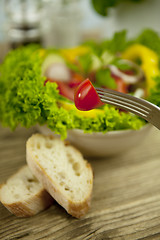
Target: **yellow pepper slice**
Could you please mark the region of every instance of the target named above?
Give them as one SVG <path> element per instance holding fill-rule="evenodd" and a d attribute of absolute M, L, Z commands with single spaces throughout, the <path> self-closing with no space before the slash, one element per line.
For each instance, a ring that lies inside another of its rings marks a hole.
<path fill-rule="evenodd" d="M 73 62 L 74 62 L 77 56 L 80 56 L 85 54 L 89 52 L 90 50 L 90 48 L 85 46 L 79 46 L 75 47 L 66 49 L 61 49 L 60 52 L 64 58 L 65 57 L 68 61 Z"/>
<path fill-rule="evenodd" d="M 85 117 L 95 118 L 96 117 L 99 115 L 104 113 L 104 111 L 100 109 L 95 109 L 87 111 L 81 111 L 76 108 L 74 104 L 66 102 L 62 100 L 59 100 L 58 102 L 60 105 L 61 106 L 65 109 L 68 110 L 73 110 L 71 109 L 75 110 L 78 115 Z"/>
<path fill-rule="evenodd" d="M 149 94 L 149 90 L 154 87 L 155 83 L 154 79 L 152 78 L 158 76 L 160 73 L 158 63 L 159 63 L 159 59 L 157 54 L 155 52 L 148 48 L 140 44 L 135 44 L 131 46 L 122 54 L 122 58 L 128 59 L 129 60 L 133 60 L 140 59 L 142 63 L 141 62 L 141 67 L 146 77 L 147 85 L 147 91 Z"/>
<path fill-rule="evenodd" d="M 45 56 L 46 52 L 46 50 L 44 49 L 40 49 L 39 51 L 39 55 L 41 58 Z"/>

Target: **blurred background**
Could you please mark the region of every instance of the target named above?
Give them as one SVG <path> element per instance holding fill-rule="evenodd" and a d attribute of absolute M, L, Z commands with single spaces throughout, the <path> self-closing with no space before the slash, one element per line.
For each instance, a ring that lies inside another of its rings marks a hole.
<path fill-rule="evenodd" d="M 4 43 L 10 48 L 14 48 L 20 45 L 24 45 L 33 42 L 40 43 L 45 47 L 71 47 L 77 45 L 83 41 L 91 39 L 99 40 L 103 38 L 111 37 L 115 32 L 124 29 L 128 29 L 128 36 L 130 37 L 134 36 L 145 28 L 151 28 L 159 32 L 160 28 L 159 24 L 160 20 L 160 13 L 159 15 L 160 4 L 160 0 L 82 0 L 0 0 L 0 51 L 5 51 Z"/>

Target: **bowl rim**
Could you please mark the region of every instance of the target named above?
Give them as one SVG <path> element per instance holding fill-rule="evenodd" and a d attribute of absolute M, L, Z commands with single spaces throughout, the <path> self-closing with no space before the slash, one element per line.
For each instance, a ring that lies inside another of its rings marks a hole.
<path fill-rule="evenodd" d="M 137 130 L 131 129 L 119 130 L 104 132 L 94 132 L 88 133 L 90 132 L 84 132 L 84 130 L 78 129 L 72 129 L 68 130 L 68 133 L 69 135 L 76 134 L 74 135 L 78 134 L 80 136 L 84 136 L 84 133 L 86 137 L 92 137 L 94 136 L 99 137 L 97 136 L 101 137 L 112 136 L 117 135 L 115 136 L 123 135 L 127 135 L 133 133 L 137 133 L 148 130 L 153 127 L 150 123 L 148 123 L 146 124 L 139 129 Z"/>

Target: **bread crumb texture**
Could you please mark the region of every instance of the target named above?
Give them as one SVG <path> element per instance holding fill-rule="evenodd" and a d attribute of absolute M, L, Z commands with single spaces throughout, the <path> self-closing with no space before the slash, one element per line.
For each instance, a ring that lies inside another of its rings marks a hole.
<path fill-rule="evenodd" d="M 6 183 L 2 186 L 1 191 L 1 200 L 4 201 L 9 204 L 15 202 L 21 201 L 24 199 L 29 198 L 32 194 L 36 194 L 40 190 L 43 188 L 42 184 L 35 178 L 28 167 L 26 165 L 25 167 L 18 171 L 18 173 L 17 173 L 8 179 Z"/>
<path fill-rule="evenodd" d="M 53 201 L 53 199 L 49 194 L 44 188 L 43 186 L 32 173 L 27 165 L 23 167 L 6 181 L 6 183 L 2 184 L 0 191 L 0 200 L 5 207 L 11 212 L 17 216 L 21 217 L 25 217 L 32 216 L 45 209 L 51 205 Z"/>

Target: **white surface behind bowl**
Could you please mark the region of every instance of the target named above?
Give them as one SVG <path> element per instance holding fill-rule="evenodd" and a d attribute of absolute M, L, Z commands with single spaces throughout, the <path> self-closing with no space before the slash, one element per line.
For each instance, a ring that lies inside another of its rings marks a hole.
<path fill-rule="evenodd" d="M 141 143 L 145 138 L 150 131 L 153 125 L 147 124 L 139 130 L 126 130 L 114 131 L 108 132 L 104 134 L 99 132 L 88 134 L 90 133 L 85 133 L 81 130 L 77 129 L 69 130 L 68 133 L 68 137 L 67 139 L 76 147 L 81 151 L 84 156 L 91 157 L 102 157 L 111 156 L 123 153 L 134 147 L 139 146 Z M 51 130 L 44 125 L 45 126 L 38 126 L 38 130 L 43 134 L 48 135 L 56 135 Z"/>

